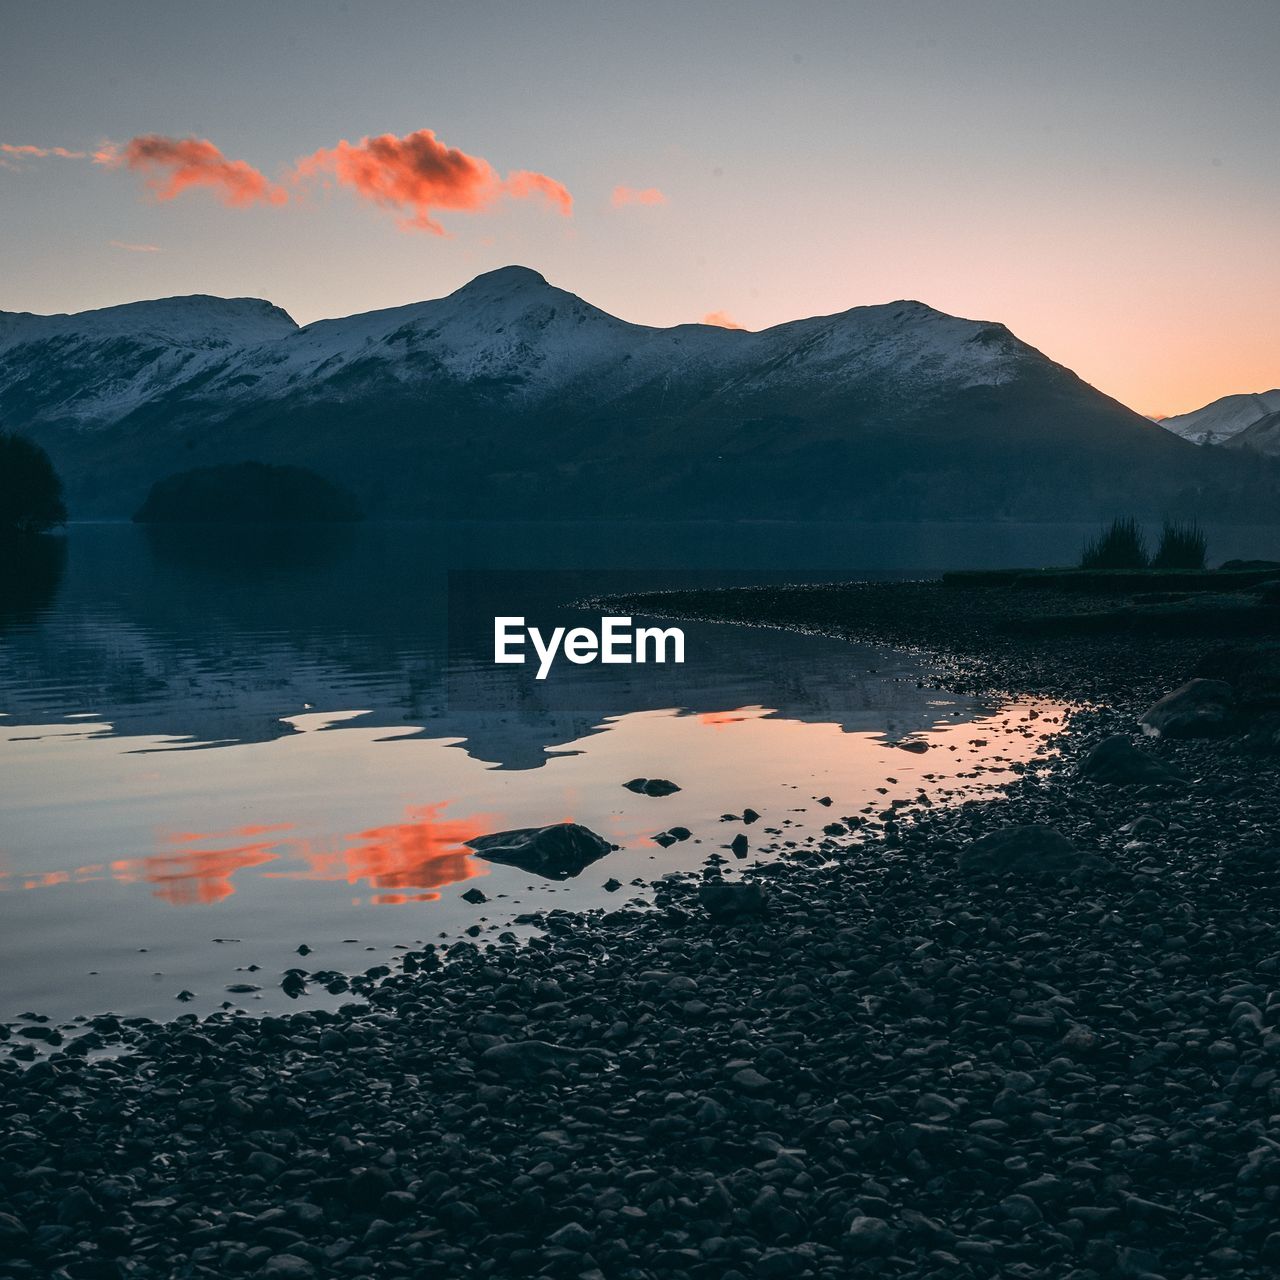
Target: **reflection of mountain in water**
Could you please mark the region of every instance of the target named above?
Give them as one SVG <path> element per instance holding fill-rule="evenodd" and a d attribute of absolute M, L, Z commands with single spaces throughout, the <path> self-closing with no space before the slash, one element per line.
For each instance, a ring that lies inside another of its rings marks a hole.
<path fill-rule="evenodd" d="M 64 584 L 55 603 L 25 614 L 7 632 L 0 676 L 0 707 L 13 723 L 41 723 L 91 712 L 118 734 L 169 736 L 205 743 L 263 741 L 294 731 L 285 718 L 309 709 L 366 711 L 359 723 L 419 727 L 422 736 L 457 739 L 470 755 L 512 768 L 537 767 L 555 749 L 630 711 L 674 708 L 707 715 L 762 705 L 787 718 L 831 723 L 896 738 L 955 714 L 972 715 L 974 704 L 920 689 L 918 667 L 910 658 L 814 637 L 709 625 L 689 627 L 685 666 L 558 667 L 546 683 L 533 680 L 531 667 L 495 667 L 477 652 L 449 648 L 445 567 L 521 561 L 539 568 L 589 556 L 605 566 L 640 562 L 714 564 L 727 560 L 725 532 L 700 529 L 662 548 L 621 529 L 614 543 L 597 532 L 561 531 L 558 542 L 497 528 L 322 530 L 316 543 L 293 533 L 255 547 L 256 531 L 143 530 L 105 526 L 73 528 Z M 523 573 L 517 594 L 499 584 L 492 599 L 470 602 L 482 618 L 511 599 L 544 622 L 579 620 L 564 603 L 595 591 L 689 581 L 658 569 L 630 572 Z M 798 575 L 789 546 L 735 536 L 728 552 L 765 565 L 753 578 Z M 813 555 L 811 563 L 838 562 L 849 547 L 831 544 Z M 704 570 L 698 581 L 741 580 Z"/>

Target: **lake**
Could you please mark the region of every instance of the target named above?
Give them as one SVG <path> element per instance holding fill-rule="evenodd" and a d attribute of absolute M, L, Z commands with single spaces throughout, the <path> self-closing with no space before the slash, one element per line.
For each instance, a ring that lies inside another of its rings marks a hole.
<path fill-rule="evenodd" d="M 892 802 L 943 803 L 983 793 L 1050 754 L 1063 707 L 1033 700 L 1004 705 L 947 692 L 923 655 L 762 628 L 688 625 L 685 665 L 559 668 L 543 683 L 528 668 L 496 667 L 474 639 L 493 610 L 551 623 L 598 617 L 574 604 L 599 592 L 712 583 L 924 576 L 938 569 L 1070 562 L 1087 531 L 1079 526 L 631 525 L 407 525 L 300 531 L 146 530 L 126 525 L 74 525 L 47 561 L 6 578 L 0 598 L 0 1020 L 31 1010 L 59 1019 L 105 1011 L 161 1017 L 233 1004 L 258 1011 L 291 1005 L 279 982 L 285 969 L 355 972 L 393 961 L 397 948 L 529 932 L 523 912 L 645 904 L 647 882 L 725 858 L 729 875 L 775 857 L 827 857 L 831 824 L 876 827 Z M 620 847 L 575 878 L 557 881 L 484 860 L 467 843 L 479 835 L 565 820 L 580 822 Z M 1259 533 L 1215 532 L 1217 558 L 1278 553 Z M 668 777 L 682 789 L 664 798 L 636 794 L 622 785 L 634 777 Z M 344 997 L 313 982 L 301 1000 L 339 1004 Z M 692 834 L 666 847 L 652 837 L 678 825 Z M 742 833 L 750 846 L 741 858 L 727 847 Z"/>

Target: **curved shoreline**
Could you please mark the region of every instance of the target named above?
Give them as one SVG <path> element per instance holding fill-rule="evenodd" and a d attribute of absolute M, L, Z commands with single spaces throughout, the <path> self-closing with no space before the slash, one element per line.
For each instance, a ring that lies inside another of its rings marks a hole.
<path fill-rule="evenodd" d="M 658 882 L 655 912 L 545 913 L 546 936 L 522 947 L 426 949 L 367 986 L 368 1004 L 275 1017 L 226 1016 L 133 1027 L 127 1061 L 63 1051 L 24 1070 L 0 1063 L 0 1252 L 13 1276 L 430 1276 L 703 1277 L 986 1276 L 1011 1268 L 1028 1277 L 1273 1275 L 1280 1249 L 1273 1218 L 1280 1189 L 1280 943 L 1280 813 L 1273 756 L 1253 752 L 1240 735 L 1146 746 L 1192 779 L 1178 788 L 1095 786 L 1072 777 L 1081 749 L 1109 732 L 1133 733 L 1135 713 L 1203 661 L 1204 638 L 1163 637 L 1144 647 L 1111 635 L 1048 640 L 1009 630 L 1012 606 L 993 597 L 959 604 L 936 584 L 828 589 L 826 626 L 942 651 L 956 687 L 1083 696 L 1058 761 L 1014 780 L 1000 798 L 895 816 L 883 834 L 842 837 L 755 871 L 766 912 L 728 924 L 707 917 L 695 877 Z M 971 840 L 1008 824 L 1047 823 L 1101 860 L 1067 879 L 961 877 L 956 855 Z M 732 601 L 740 621 L 819 626 L 790 600 L 789 611 Z"/>

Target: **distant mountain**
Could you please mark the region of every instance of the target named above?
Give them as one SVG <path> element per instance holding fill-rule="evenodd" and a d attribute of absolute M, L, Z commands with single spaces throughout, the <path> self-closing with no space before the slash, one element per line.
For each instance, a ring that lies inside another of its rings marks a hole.
<path fill-rule="evenodd" d="M 64 476 L 73 516 L 128 516 L 155 482 L 175 472 L 247 460 L 308 467 L 350 489 L 370 516 L 601 518 L 624 516 L 1095 518 L 1119 511 L 1264 511 L 1274 507 L 1275 476 L 1195 449 L 1101 394 L 997 324 L 960 319 L 909 300 L 801 320 L 755 333 L 701 325 L 654 328 L 623 322 L 519 266 L 484 274 L 443 299 L 299 327 L 280 309 L 254 299 L 175 298 L 59 317 L 0 314 L 0 425 L 29 433 L 46 446 Z"/>
<path fill-rule="evenodd" d="M 1238 394 L 1225 396 L 1195 411 L 1161 420 L 1160 425 L 1175 434 L 1196 444 L 1222 444 L 1233 441 L 1244 446 L 1243 434 L 1267 417 L 1280 413 L 1280 389 L 1254 394 Z"/>

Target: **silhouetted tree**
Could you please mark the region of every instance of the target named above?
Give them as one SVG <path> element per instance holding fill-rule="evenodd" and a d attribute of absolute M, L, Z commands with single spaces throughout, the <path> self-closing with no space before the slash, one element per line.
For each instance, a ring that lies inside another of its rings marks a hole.
<path fill-rule="evenodd" d="M 0 432 L 0 532 L 27 534 L 43 533 L 65 522 L 67 514 L 62 495 L 62 484 L 46 451 L 34 442 L 11 433 Z"/>

